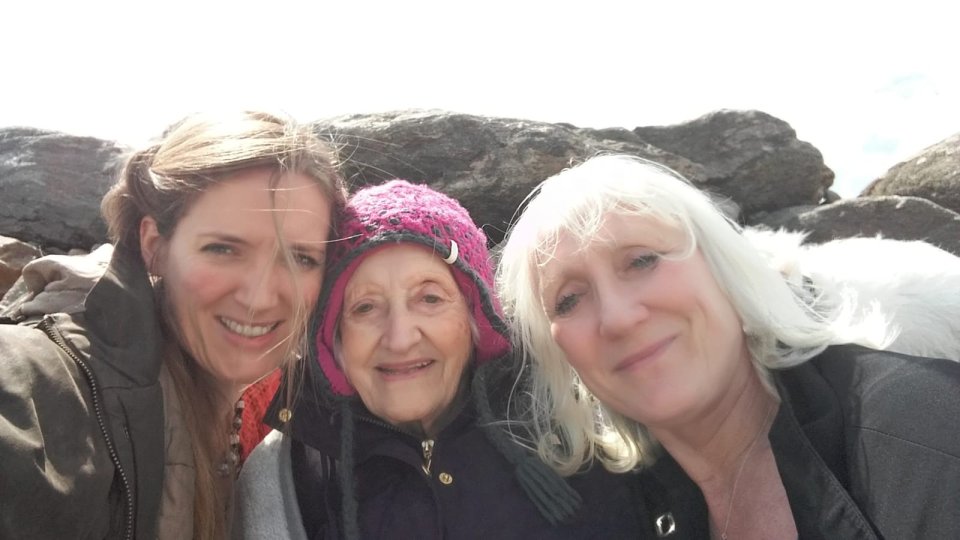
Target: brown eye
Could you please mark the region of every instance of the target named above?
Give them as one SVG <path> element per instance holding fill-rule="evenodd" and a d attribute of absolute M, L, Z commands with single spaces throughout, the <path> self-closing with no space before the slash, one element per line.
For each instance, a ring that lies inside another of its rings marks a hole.
<path fill-rule="evenodd" d="M 374 308 L 373 304 L 369 302 L 365 302 L 356 305 L 351 311 L 355 314 L 361 315 L 363 314 L 370 313 Z"/>
<path fill-rule="evenodd" d="M 237 251 L 233 247 L 227 244 L 221 243 L 210 243 L 202 246 L 201 251 L 208 253 L 214 254 L 227 255 L 233 254 Z"/>

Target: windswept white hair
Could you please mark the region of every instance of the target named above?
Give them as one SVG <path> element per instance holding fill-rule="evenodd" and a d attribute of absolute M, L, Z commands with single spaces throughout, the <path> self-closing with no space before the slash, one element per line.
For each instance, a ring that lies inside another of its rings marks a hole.
<path fill-rule="evenodd" d="M 531 442 L 542 459 L 562 474 L 572 474 L 596 457 L 610 470 L 626 471 L 651 458 L 651 440 L 643 426 L 604 407 L 582 382 L 550 334 L 549 308 L 542 304 L 540 270 L 553 258 L 560 237 L 571 237 L 584 246 L 591 242 L 609 214 L 655 218 L 686 233 L 688 254 L 699 248 L 717 281 L 741 319 L 749 351 L 764 383 L 772 393 L 768 370 L 796 365 L 813 357 L 830 344 L 853 341 L 867 346 L 882 347 L 892 339 L 882 315 L 855 319 L 853 306 L 843 294 L 823 295 L 807 283 L 793 284 L 778 273 L 709 197 L 673 171 L 661 165 L 631 156 L 597 156 L 541 182 L 529 197 L 527 207 L 511 229 L 503 245 L 496 283 L 507 318 L 531 373 Z"/>
<path fill-rule="evenodd" d="M 768 261 L 770 265 L 795 285 L 807 280 L 828 296 L 842 295 L 855 299 L 856 318 L 865 319 L 880 313 L 888 320 L 891 331 L 896 332 L 895 339 L 884 349 L 911 355 L 960 360 L 960 258 L 931 244 L 918 240 L 899 240 L 877 237 L 859 237 L 835 239 L 821 244 L 803 244 L 805 233 L 748 228 L 743 233 Z M 846 335 L 846 341 L 860 342 L 856 335 Z M 862 331 L 865 325 L 859 325 L 850 331 Z"/>

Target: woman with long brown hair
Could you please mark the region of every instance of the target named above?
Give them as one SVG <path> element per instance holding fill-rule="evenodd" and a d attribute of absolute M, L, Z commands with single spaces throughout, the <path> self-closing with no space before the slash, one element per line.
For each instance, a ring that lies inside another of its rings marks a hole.
<path fill-rule="evenodd" d="M 102 207 L 115 248 L 107 271 L 88 294 L 81 309 L 0 325 L 0 477 L 0 537 L 223 538 L 238 459 L 237 432 L 243 389 L 276 368 L 299 357 L 307 319 L 319 294 L 331 224 L 346 195 L 333 150 L 308 127 L 267 113 L 249 112 L 228 117 L 190 116 L 167 130 L 161 141 L 129 157 L 115 186 L 105 196 Z"/>

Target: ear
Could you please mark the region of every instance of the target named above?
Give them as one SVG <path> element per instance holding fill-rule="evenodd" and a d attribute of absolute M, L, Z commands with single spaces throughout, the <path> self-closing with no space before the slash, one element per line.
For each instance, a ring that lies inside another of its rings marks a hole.
<path fill-rule="evenodd" d="M 160 253 L 160 249 L 164 240 L 158 229 L 155 219 L 147 215 L 141 220 L 139 233 L 141 256 L 146 267 L 149 273 L 154 274 L 158 274 L 155 268 L 159 263 L 158 257 Z"/>

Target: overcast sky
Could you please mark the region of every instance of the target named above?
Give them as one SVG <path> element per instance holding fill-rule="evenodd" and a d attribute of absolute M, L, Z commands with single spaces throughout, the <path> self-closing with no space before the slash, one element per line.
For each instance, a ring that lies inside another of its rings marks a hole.
<path fill-rule="evenodd" d="M 598 128 L 675 124 L 721 108 L 762 110 L 791 123 L 800 138 L 816 145 L 837 175 L 834 189 L 844 196 L 855 196 L 868 182 L 898 162 L 960 130 L 960 72 L 957 67 L 957 2 L 921 0 L 865 3 L 839 0 L 775 1 L 629 1 L 539 2 L 520 0 L 374 2 L 366 0 L 238 2 L 123 1 L 46 2 L 35 0 L 5 4 L 0 21 L 5 52 L 0 83 L 0 126 L 26 125 L 141 144 L 187 113 L 211 108 L 254 107 L 281 109 L 304 121 L 350 113 L 368 113 L 415 107 L 572 124 Z"/>

